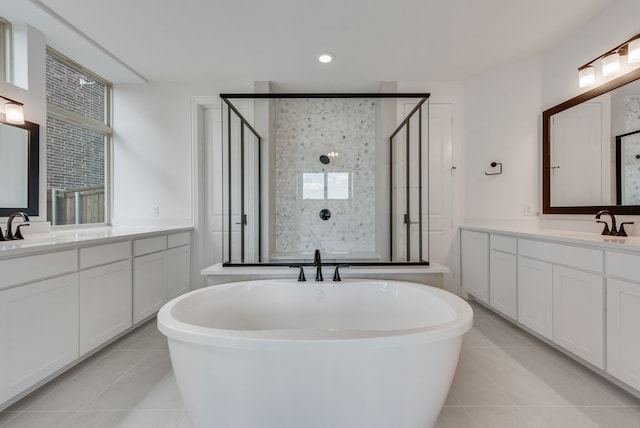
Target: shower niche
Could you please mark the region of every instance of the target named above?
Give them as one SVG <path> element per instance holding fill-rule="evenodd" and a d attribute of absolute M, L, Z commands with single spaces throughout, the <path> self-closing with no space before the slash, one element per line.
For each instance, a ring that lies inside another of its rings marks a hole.
<path fill-rule="evenodd" d="M 223 246 L 225 266 L 261 264 L 287 265 L 312 263 L 315 248 L 321 250 L 323 263 L 339 263 L 352 265 L 429 264 L 428 219 L 428 93 L 312 94 L 259 94 L 221 94 L 223 122 Z"/>

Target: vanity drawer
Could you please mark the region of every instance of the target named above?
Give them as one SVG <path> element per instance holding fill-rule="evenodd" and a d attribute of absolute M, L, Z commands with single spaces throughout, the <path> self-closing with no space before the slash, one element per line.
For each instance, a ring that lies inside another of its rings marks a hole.
<path fill-rule="evenodd" d="M 80 269 L 84 269 L 127 259 L 131 257 L 131 244 L 128 242 L 121 242 L 84 248 L 80 248 Z"/>
<path fill-rule="evenodd" d="M 609 276 L 613 276 L 619 278 L 637 282 L 640 282 L 640 256 L 635 254 L 607 251 L 606 254 L 606 274 Z"/>
<path fill-rule="evenodd" d="M 191 233 L 189 232 L 180 233 L 172 234 L 168 236 L 168 248 L 173 248 L 189 244 L 190 242 L 190 237 Z"/>
<path fill-rule="evenodd" d="M 516 254 L 517 250 L 517 238 L 513 237 L 501 235 L 491 234 L 490 239 L 490 246 L 491 250 L 496 250 L 512 254 Z"/>
<path fill-rule="evenodd" d="M 167 249 L 167 236 L 159 236 L 155 237 L 140 239 L 134 241 L 133 252 L 134 256 L 139 256 L 156 252 L 161 251 Z"/>
<path fill-rule="evenodd" d="M 78 268 L 78 263 L 77 250 L 70 250 L 38 255 L 23 257 L 0 261 L 0 289 L 61 275 L 68 273 L 75 272 Z"/>
<path fill-rule="evenodd" d="M 518 243 L 519 255 L 552 263 L 599 273 L 603 273 L 604 268 L 603 257 L 603 252 L 600 250 L 553 243 L 526 239 L 520 239 Z"/>

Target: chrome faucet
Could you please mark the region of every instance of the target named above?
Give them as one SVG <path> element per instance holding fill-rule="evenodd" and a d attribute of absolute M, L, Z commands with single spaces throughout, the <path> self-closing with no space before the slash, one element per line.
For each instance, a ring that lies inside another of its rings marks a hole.
<path fill-rule="evenodd" d="M 320 250 L 319 249 L 315 249 L 314 256 L 314 265 L 316 268 L 316 276 L 315 281 L 323 281 L 322 270 L 322 266 Z"/>
<path fill-rule="evenodd" d="M 27 214 L 23 212 L 14 212 L 8 217 L 6 234 L 4 238 L 7 240 L 15 240 L 24 239 L 24 238 L 20 230 L 20 227 L 29 225 L 25 222 L 29 222 L 29 218 Z M 24 223 L 19 225 L 14 235 L 12 228 L 12 222 L 15 217 L 22 217 Z"/>

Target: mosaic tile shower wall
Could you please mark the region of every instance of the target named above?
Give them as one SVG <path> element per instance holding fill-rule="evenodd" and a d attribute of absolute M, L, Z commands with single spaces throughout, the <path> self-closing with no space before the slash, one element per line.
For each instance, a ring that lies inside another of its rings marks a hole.
<path fill-rule="evenodd" d="M 625 138 L 623 153 L 624 188 L 623 197 L 623 204 L 628 205 L 640 205 L 640 160 L 635 157 L 640 153 L 640 134 L 636 134 Z M 627 96 L 625 104 L 625 130 L 632 131 L 640 130 L 640 96 Z"/>
<path fill-rule="evenodd" d="M 375 171 L 376 111 L 375 100 L 366 98 L 338 99 L 278 99 L 275 108 L 276 169 L 275 222 L 275 256 L 296 257 L 312 254 L 315 248 L 319 248 L 327 258 L 340 258 L 341 253 L 352 257 L 369 256 L 375 253 Z M 319 217 L 322 209 L 330 209 L 331 215 L 327 221 Z"/>

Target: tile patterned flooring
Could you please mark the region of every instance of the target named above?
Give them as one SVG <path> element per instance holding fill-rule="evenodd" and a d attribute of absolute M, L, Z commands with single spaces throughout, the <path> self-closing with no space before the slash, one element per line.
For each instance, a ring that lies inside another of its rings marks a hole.
<path fill-rule="evenodd" d="M 475 326 L 465 337 L 457 373 L 451 391 L 435 428 L 640 428 L 640 401 L 619 388 L 480 306 L 474 303 Z M 193 427 L 179 395 L 172 372 L 165 338 L 156 329 L 155 321 L 150 321 L 4 411 L 0 413 L 0 428 L 110 427 L 155 428 Z"/>

